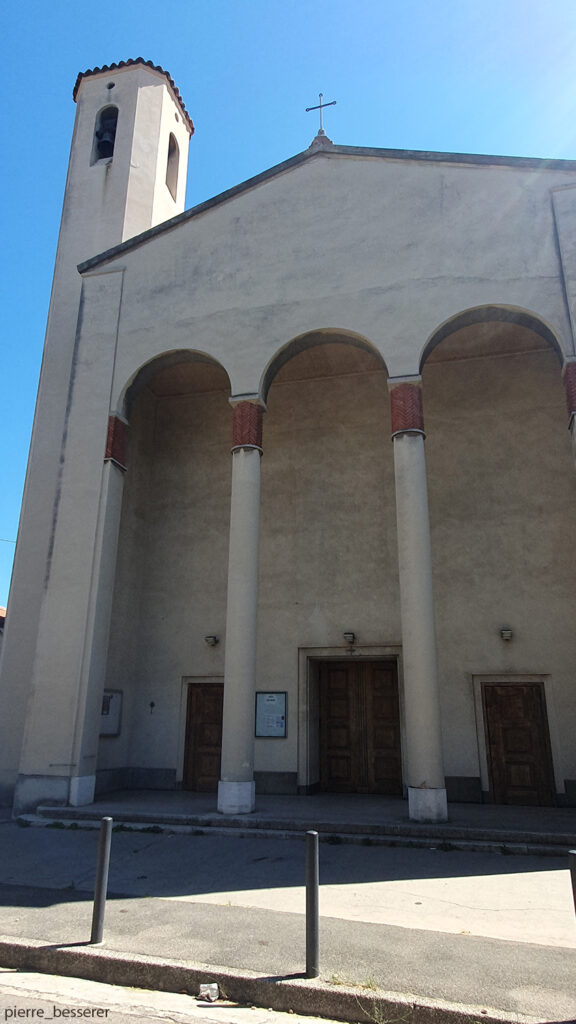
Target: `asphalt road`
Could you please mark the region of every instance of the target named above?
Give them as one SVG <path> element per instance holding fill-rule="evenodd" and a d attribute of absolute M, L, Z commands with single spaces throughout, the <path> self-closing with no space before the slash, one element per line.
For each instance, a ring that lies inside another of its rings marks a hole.
<path fill-rule="evenodd" d="M 541 1017 L 546 1020 L 564 1021 L 576 1018 L 576 925 L 568 867 L 564 860 L 428 850 L 321 844 L 321 979 L 326 986 L 362 985 L 369 997 L 373 986 L 381 990 Z M 304 844 L 297 840 L 120 831 L 114 834 L 104 946 L 112 952 L 170 958 L 282 978 L 300 976 L 304 966 Z M 9 822 L 0 825 L 0 933 L 63 947 L 86 943 L 89 937 L 97 835 L 94 831 L 19 827 Z"/>

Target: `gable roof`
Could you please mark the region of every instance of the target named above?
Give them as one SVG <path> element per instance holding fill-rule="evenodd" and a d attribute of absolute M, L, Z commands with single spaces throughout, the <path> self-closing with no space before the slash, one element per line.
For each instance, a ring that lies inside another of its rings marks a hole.
<path fill-rule="evenodd" d="M 260 173 L 204 202 L 121 243 L 114 247 L 79 264 L 78 269 L 81 274 L 123 253 L 136 248 L 159 235 L 174 229 L 183 223 L 256 187 L 284 173 L 313 158 L 366 158 L 451 164 L 521 168 L 543 171 L 555 170 L 576 172 L 576 160 L 570 160 L 449 153 L 335 145 L 326 137 L 316 137 L 308 149 Z"/>
<path fill-rule="evenodd" d="M 136 65 L 141 65 L 149 68 L 165 77 L 175 98 L 179 105 L 183 116 L 191 135 L 194 133 L 194 125 L 187 111 L 179 91 L 169 73 L 160 66 L 145 60 L 141 56 L 137 58 L 110 64 L 80 72 L 77 77 L 73 90 L 73 98 L 75 103 L 82 80 L 93 75 L 112 72 Z"/>

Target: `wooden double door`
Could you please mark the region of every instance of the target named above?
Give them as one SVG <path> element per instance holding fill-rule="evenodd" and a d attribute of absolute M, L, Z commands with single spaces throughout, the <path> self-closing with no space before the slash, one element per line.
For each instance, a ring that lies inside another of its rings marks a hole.
<path fill-rule="evenodd" d="M 545 700 L 544 685 L 540 680 L 514 683 L 482 683 L 482 691 L 491 797 L 495 803 L 525 805 L 549 806 L 555 804 L 555 788 Z"/>
<path fill-rule="evenodd" d="M 222 739 L 223 683 L 199 683 L 188 686 L 186 733 L 183 778 L 183 788 L 199 792 L 213 792 L 217 790 L 220 774 Z"/>
<path fill-rule="evenodd" d="M 402 795 L 401 749 L 397 667 L 396 661 L 321 662 L 319 670 L 320 726 L 320 786 L 323 791 L 354 793 L 375 793 L 393 795 Z"/>

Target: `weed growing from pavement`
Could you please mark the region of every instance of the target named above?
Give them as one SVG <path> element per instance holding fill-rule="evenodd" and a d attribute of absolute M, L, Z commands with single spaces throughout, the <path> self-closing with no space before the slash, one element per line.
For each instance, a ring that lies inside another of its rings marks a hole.
<path fill-rule="evenodd" d="M 373 976 L 369 976 L 361 985 L 360 987 L 365 988 L 372 990 L 377 990 L 379 987 L 376 981 Z"/>
<path fill-rule="evenodd" d="M 367 1018 L 375 1024 L 411 1024 L 414 1020 L 414 1008 L 410 1008 L 406 1013 L 396 1017 L 390 1017 L 386 1015 L 386 1011 L 375 1003 L 369 1007 L 363 1004 L 357 996 L 356 1000 L 360 1009 Z"/>

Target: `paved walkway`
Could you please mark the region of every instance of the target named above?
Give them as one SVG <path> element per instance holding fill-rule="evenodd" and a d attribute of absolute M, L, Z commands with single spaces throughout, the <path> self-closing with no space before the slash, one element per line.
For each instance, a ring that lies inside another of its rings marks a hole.
<path fill-rule="evenodd" d="M 294 839 L 117 831 L 114 836 L 104 947 L 88 947 L 97 835 L 93 831 L 76 828 L 21 828 L 7 821 L 0 825 L 0 963 L 34 966 L 106 980 L 180 989 L 214 977 L 237 999 L 356 1020 L 366 1012 L 412 1022 L 493 1020 L 576 1021 L 576 922 L 566 857 L 508 857 L 496 854 L 321 843 L 321 979 L 317 982 L 303 980 L 305 948 L 303 873 L 304 843 Z M 526 809 L 522 809 L 517 826 L 526 825 Z"/>

